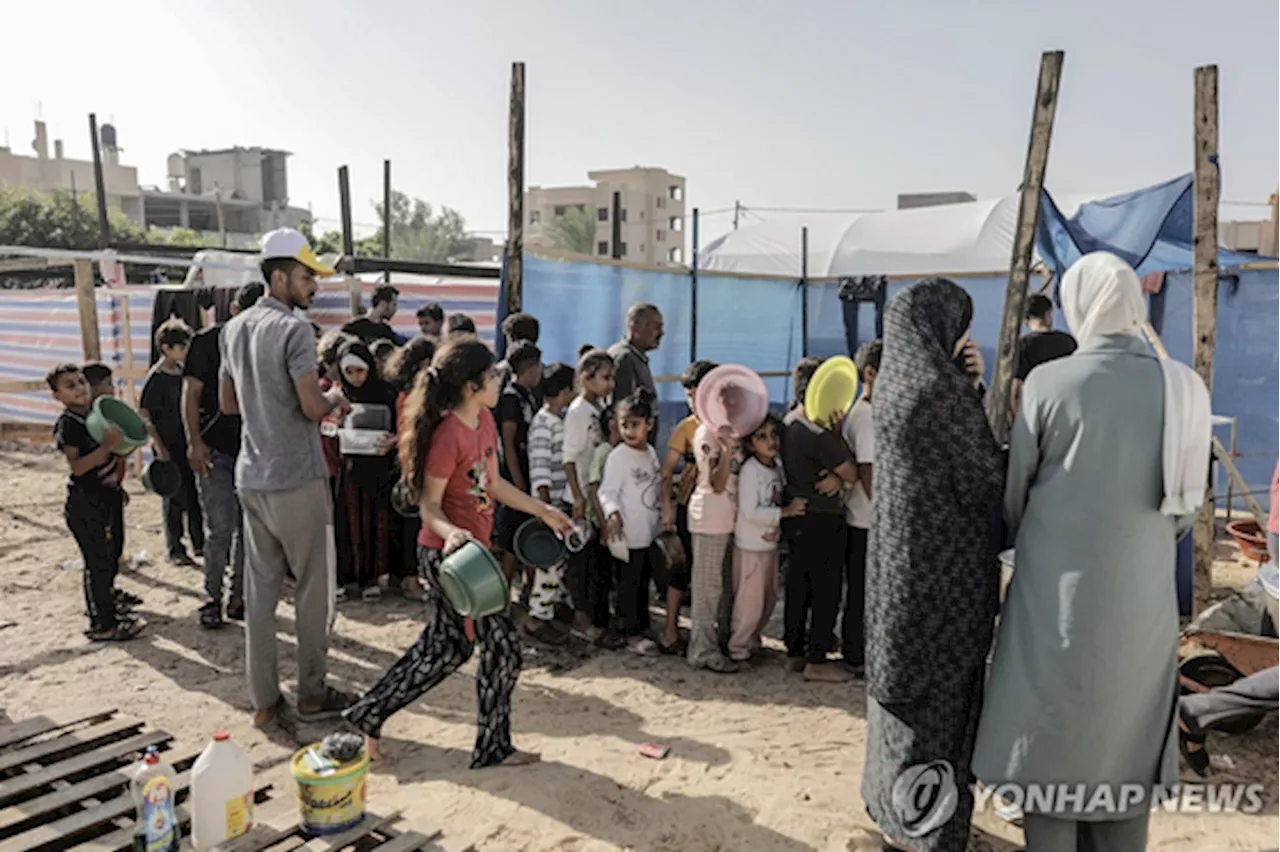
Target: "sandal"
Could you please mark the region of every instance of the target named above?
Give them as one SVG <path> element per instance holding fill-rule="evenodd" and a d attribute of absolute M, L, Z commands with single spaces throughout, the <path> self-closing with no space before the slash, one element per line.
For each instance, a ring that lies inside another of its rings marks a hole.
<path fill-rule="evenodd" d="M 222 617 L 221 610 L 221 606 L 215 602 L 210 602 L 201 607 L 199 611 L 199 624 L 201 628 L 208 630 L 219 629 L 225 626 L 225 622 Z"/>
<path fill-rule="evenodd" d="M 354 703 L 355 697 L 332 687 L 326 687 L 326 692 L 322 706 L 316 710 L 303 712 L 300 705 L 296 715 L 299 721 L 306 722 L 317 722 L 338 718 L 347 707 Z"/>
<path fill-rule="evenodd" d="M 566 640 L 565 635 L 556 630 L 550 623 L 539 619 L 528 618 L 522 626 L 522 630 L 526 636 L 547 645 L 562 645 Z M 531 623 L 537 625 L 531 627 Z"/>
<path fill-rule="evenodd" d="M 704 668 L 714 673 L 723 674 L 735 673 L 739 671 L 739 665 L 721 654 L 718 653 L 698 661 L 694 665 L 695 668 Z"/>
<path fill-rule="evenodd" d="M 129 607 L 136 607 L 142 605 L 144 599 L 118 588 L 113 590 L 113 597 L 117 605 L 123 605 Z"/>
<path fill-rule="evenodd" d="M 145 624 L 139 621 L 118 621 L 114 626 L 109 628 L 91 629 L 84 634 L 92 642 L 108 642 L 127 641 L 137 638 L 143 631 Z"/>
<path fill-rule="evenodd" d="M 420 580 L 415 577 L 406 577 L 403 581 L 401 587 L 402 594 L 405 599 L 416 602 L 422 602 L 426 600 L 426 592 Z"/>
<path fill-rule="evenodd" d="M 1207 777 L 1210 761 L 1206 746 L 1206 734 L 1179 705 L 1178 716 L 1179 750 L 1187 764 L 1199 777 Z"/>
<path fill-rule="evenodd" d="M 229 600 L 226 607 L 226 618 L 233 621 L 243 621 L 245 616 L 245 605 L 243 599 L 238 597 L 233 596 Z"/>
<path fill-rule="evenodd" d="M 361 600 L 367 603 L 372 603 L 380 601 L 382 596 L 382 590 L 380 586 L 376 585 L 372 585 L 363 589 L 361 593 Z"/>
<path fill-rule="evenodd" d="M 659 651 L 662 655 L 678 656 L 684 654 L 686 650 L 686 644 L 683 637 L 677 636 L 676 640 L 669 644 L 664 644 L 659 637 L 656 643 L 658 647 Z"/>

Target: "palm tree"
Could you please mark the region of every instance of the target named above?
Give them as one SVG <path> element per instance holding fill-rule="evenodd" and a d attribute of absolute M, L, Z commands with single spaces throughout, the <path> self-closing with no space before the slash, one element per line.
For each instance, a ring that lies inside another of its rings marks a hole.
<path fill-rule="evenodd" d="M 572 253 L 588 255 L 594 255 L 596 246 L 596 231 L 597 223 L 594 209 L 586 205 L 576 205 L 566 208 L 564 215 L 557 216 L 549 223 L 547 231 L 555 248 Z"/>

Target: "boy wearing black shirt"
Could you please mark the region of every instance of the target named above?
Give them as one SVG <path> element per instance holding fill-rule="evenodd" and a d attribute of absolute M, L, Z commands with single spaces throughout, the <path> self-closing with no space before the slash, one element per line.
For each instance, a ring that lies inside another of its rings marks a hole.
<path fill-rule="evenodd" d="M 106 429 L 101 445 L 90 434 L 86 421 L 92 400 L 89 384 L 80 368 L 72 364 L 62 364 L 50 371 L 46 379 L 54 398 L 65 407 L 54 427 L 55 444 L 67 460 L 70 470 L 64 516 L 81 552 L 84 564 L 83 583 L 90 628 L 86 634 L 92 641 L 119 641 L 135 638 L 142 630 L 142 623 L 118 614 L 114 585 L 123 533 L 123 460 L 114 453 L 123 439 L 122 431 L 114 427 Z"/>
<path fill-rule="evenodd" d="M 523 493 L 530 493 L 528 451 L 528 431 L 534 415 L 542 404 L 537 392 L 542 376 L 541 351 L 529 341 L 521 341 L 509 353 L 508 362 L 511 368 L 512 380 L 501 393 L 495 415 L 500 441 L 500 469 L 504 477 Z M 509 578 L 515 575 L 517 564 L 511 547 L 516 529 L 529 517 L 523 513 L 500 506 L 495 520 L 494 545 L 504 551 L 503 564 Z M 533 570 L 529 569 L 526 573 L 529 582 L 526 587 L 531 591 Z"/>
<path fill-rule="evenodd" d="M 184 516 L 195 556 L 203 557 L 204 537 L 203 520 L 193 474 L 187 460 L 187 443 L 183 428 L 181 406 L 183 366 L 191 339 L 191 330 L 181 319 L 167 320 L 156 332 L 156 341 L 161 357 L 149 373 L 141 394 L 140 406 L 144 417 L 151 424 L 157 457 L 177 463 L 180 473 L 180 486 L 175 494 L 163 498 L 163 512 L 168 560 L 171 564 L 189 566 L 195 564 L 183 545 Z"/>
<path fill-rule="evenodd" d="M 221 359 L 220 344 L 225 322 L 202 330 L 191 341 L 183 369 L 182 417 L 186 437 L 188 466 L 194 473 L 207 533 L 204 567 L 207 601 L 200 609 L 200 625 L 208 630 L 223 627 L 223 598 L 229 582 L 225 611 L 226 617 L 238 621 L 244 617 L 244 549 L 242 511 L 235 491 L 234 470 L 241 439 L 241 420 L 240 415 L 221 413 L 218 394 Z M 263 296 L 265 288 L 261 283 L 251 283 L 239 289 L 232 307 L 233 316 L 251 307 Z"/>

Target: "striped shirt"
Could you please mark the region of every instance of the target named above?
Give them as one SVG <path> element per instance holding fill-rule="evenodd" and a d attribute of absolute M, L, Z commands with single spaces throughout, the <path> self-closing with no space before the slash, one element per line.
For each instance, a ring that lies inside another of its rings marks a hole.
<path fill-rule="evenodd" d="M 543 406 L 535 414 L 529 428 L 528 439 L 528 453 L 531 491 L 536 495 L 540 487 L 547 487 L 551 504 L 567 504 L 571 499 L 564 467 L 563 445 L 564 441 L 564 425 L 560 415 Z"/>

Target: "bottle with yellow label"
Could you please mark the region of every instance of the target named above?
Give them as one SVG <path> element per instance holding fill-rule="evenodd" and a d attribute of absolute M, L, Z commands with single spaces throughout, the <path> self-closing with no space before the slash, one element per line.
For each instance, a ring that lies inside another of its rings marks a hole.
<path fill-rule="evenodd" d="M 193 765 L 191 779 L 192 843 L 196 850 L 212 849 L 221 843 L 246 833 L 253 825 L 253 765 L 249 754 L 232 741 L 226 731 L 216 731 L 209 744 Z"/>
<path fill-rule="evenodd" d="M 180 833 L 174 810 L 173 767 L 161 759 L 157 748 L 153 746 L 148 748 L 131 781 L 131 791 L 137 810 L 137 824 L 135 829 L 133 845 L 135 852 L 178 852 L 180 845 Z"/>

